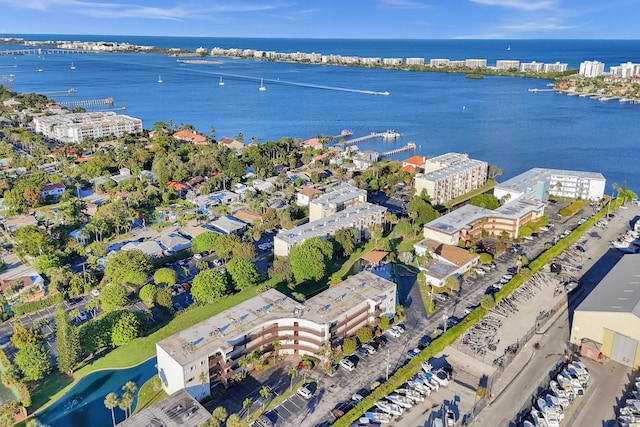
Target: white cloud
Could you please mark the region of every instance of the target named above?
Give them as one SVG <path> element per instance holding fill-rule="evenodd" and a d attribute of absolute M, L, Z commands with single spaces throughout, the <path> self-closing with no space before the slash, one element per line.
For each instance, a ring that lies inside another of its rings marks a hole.
<path fill-rule="evenodd" d="M 483 5 L 490 6 L 496 6 L 508 8 L 513 8 L 523 10 L 532 11 L 536 10 L 549 9 L 553 8 L 555 4 L 554 1 L 550 0 L 530 1 L 528 0 L 469 0 L 472 2 Z"/>

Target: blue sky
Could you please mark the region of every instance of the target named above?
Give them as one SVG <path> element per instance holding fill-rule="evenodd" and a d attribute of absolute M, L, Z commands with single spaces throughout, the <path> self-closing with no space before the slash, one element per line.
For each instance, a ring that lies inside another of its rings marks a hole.
<path fill-rule="evenodd" d="M 431 39 L 472 38 L 519 39 L 525 38 L 614 39 L 638 39 L 640 35 L 635 21 L 640 14 L 640 0 L 318 0 L 69 0 L 0 0 L 0 34 L 20 33 L 31 34 L 161 35 L 222 37 L 401 38 Z"/>

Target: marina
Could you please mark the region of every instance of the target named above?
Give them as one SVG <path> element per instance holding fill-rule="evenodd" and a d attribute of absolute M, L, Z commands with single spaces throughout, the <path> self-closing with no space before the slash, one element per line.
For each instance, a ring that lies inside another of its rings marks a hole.
<path fill-rule="evenodd" d="M 69 101 L 59 103 L 66 107 L 91 107 L 105 105 L 113 105 L 115 100 L 111 97 L 108 98 L 87 100 Z"/>

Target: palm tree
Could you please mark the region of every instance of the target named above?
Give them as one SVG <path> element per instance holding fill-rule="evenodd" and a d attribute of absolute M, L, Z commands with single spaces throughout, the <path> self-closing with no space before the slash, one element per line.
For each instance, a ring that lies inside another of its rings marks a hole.
<path fill-rule="evenodd" d="M 261 397 L 262 397 L 262 406 L 263 412 L 267 402 L 267 398 L 269 397 L 271 393 L 269 387 L 265 385 L 263 385 L 259 392 Z"/>
<path fill-rule="evenodd" d="M 104 404 L 106 408 L 111 410 L 113 427 L 114 426 L 115 427 L 116 423 L 115 421 L 114 408 L 119 405 L 119 400 L 117 396 L 114 392 L 111 392 L 105 396 Z"/>
<path fill-rule="evenodd" d="M 220 424 L 226 420 L 227 418 L 227 411 L 224 407 L 220 406 L 217 406 L 212 413 L 212 418 Z"/>
<path fill-rule="evenodd" d="M 242 424 L 239 415 L 234 413 L 230 415 L 226 421 L 226 427 L 241 427 Z"/>
<path fill-rule="evenodd" d="M 282 346 L 282 343 L 278 340 L 277 339 L 272 342 L 273 349 L 274 351 L 273 358 L 273 362 L 275 365 L 276 360 L 276 356 L 277 356 Z"/>
<path fill-rule="evenodd" d="M 118 402 L 118 407 L 125 412 L 125 419 L 128 418 L 129 414 L 128 415 L 128 410 L 133 399 L 134 398 L 126 393 L 124 393 Z"/>
<path fill-rule="evenodd" d="M 246 417 L 247 423 L 249 418 L 250 409 L 253 403 L 253 402 L 249 397 L 245 398 L 242 404 L 244 410 L 245 408 L 246 412 Z"/>
<path fill-rule="evenodd" d="M 204 388 L 207 381 L 207 377 L 205 373 L 203 372 L 201 372 L 199 376 L 199 380 L 201 384 L 201 399 L 204 398 Z"/>
<path fill-rule="evenodd" d="M 290 376 L 291 377 L 290 386 L 290 391 L 292 391 L 294 377 L 298 375 L 298 368 L 295 366 L 291 366 L 288 370 L 287 372 Z"/>

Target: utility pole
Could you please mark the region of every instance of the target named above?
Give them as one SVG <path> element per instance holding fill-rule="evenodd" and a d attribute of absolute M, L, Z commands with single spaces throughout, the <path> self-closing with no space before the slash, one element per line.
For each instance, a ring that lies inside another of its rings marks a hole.
<path fill-rule="evenodd" d="M 386 380 L 388 380 L 389 376 L 389 358 L 390 350 L 391 349 L 387 348 L 386 366 Z"/>

